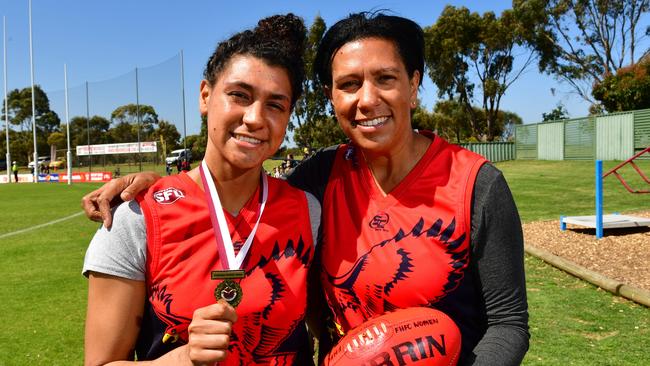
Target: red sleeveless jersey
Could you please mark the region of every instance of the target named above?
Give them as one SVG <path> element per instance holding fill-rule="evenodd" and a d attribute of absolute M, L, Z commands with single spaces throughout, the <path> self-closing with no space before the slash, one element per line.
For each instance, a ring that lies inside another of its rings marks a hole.
<path fill-rule="evenodd" d="M 338 150 L 323 201 L 322 282 L 330 308 L 345 332 L 374 316 L 399 308 L 418 306 L 431 306 L 457 288 L 468 265 L 469 253 L 471 202 L 474 182 L 479 169 L 486 160 L 481 156 L 445 141 L 436 135 L 426 153 L 399 185 L 386 196 L 379 189 L 361 153 L 350 145 L 341 145 Z"/>
<path fill-rule="evenodd" d="M 229 358 L 218 365 L 293 365 L 311 357 L 304 319 L 306 304 L 306 280 L 308 267 L 312 260 L 314 248 L 307 201 L 304 192 L 289 186 L 286 182 L 268 177 L 268 200 L 248 255 L 242 267 L 247 275 L 239 282 L 243 290 L 243 299 L 237 308 L 238 320 L 233 326 Z M 146 221 L 147 239 L 147 253 L 146 274 L 147 298 L 143 323 L 136 349 L 139 359 L 153 359 L 187 342 L 187 329 L 195 309 L 215 303 L 214 291 L 220 280 L 211 280 L 210 271 L 222 270 L 204 191 L 185 173 L 160 179 L 139 200 Z M 224 211 L 234 245 L 245 241 L 257 219 L 260 194 L 259 189 L 236 217 Z"/>

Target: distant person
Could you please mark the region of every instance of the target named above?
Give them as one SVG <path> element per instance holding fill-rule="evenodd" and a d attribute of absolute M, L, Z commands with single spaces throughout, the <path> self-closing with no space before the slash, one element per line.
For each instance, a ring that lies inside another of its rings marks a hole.
<path fill-rule="evenodd" d="M 313 153 L 310 147 L 304 147 L 303 150 L 303 156 L 302 160 L 304 160 L 310 157 Z"/>
<path fill-rule="evenodd" d="M 298 165 L 294 158 L 293 154 L 288 154 L 285 163 L 286 161 L 286 165 L 285 166 L 288 171 Z"/>
<path fill-rule="evenodd" d="M 168 176 L 171 175 L 172 171 L 172 168 L 170 163 L 166 163 L 166 172 Z"/>
<path fill-rule="evenodd" d="M 186 158 L 183 158 L 181 164 L 181 171 L 186 171 L 186 172 L 191 170 L 191 166 L 189 162 Z"/>
<path fill-rule="evenodd" d="M 12 173 L 13 171 L 15 183 L 18 183 L 18 169 L 17 162 L 15 161 L 13 161 L 12 166 Z"/>
<path fill-rule="evenodd" d="M 279 170 L 279 172 L 281 177 L 285 177 L 288 172 L 288 170 L 286 162 L 284 162 L 280 165 Z"/>

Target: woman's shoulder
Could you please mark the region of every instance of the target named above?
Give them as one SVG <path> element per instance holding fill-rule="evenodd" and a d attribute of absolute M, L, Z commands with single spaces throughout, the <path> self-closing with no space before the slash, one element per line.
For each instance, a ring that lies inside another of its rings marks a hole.
<path fill-rule="evenodd" d="M 297 166 L 293 170 L 287 177 L 287 181 L 293 186 L 312 193 L 318 198 L 321 198 L 324 188 L 327 184 L 337 153 L 340 147 L 345 145 L 335 145 L 329 147 L 320 149 L 311 156 L 303 161 Z"/>

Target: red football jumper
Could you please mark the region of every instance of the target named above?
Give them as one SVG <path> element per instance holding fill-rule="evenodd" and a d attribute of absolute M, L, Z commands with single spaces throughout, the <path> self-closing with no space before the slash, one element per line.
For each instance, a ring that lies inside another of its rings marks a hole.
<path fill-rule="evenodd" d="M 218 365 L 293 365 L 311 357 L 304 319 L 306 306 L 307 272 L 313 256 L 314 248 L 307 200 L 303 191 L 290 187 L 286 182 L 268 177 L 268 200 L 248 255 L 242 266 L 246 273 L 240 284 L 243 290 L 243 298 L 237 309 L 238 320 L 233 326 L 228 359 Z M 214 291 L 220 280 L 211 280 L 210 271 L 222 270 L 205 195 L 201 188 L 185 173 L 160 179 L 144 194 L 139 197 L 147 228 L 147 252 L 146 275 L 147 299 L 143 323 L 137 346 L 138 359 L 154 359 L 188 341 L 187 329 L 195 309 L 215 303 Z M 235 248 L 245 241 L 257 219 L 260 194 L 258 190 L 236 217 L 223 210 Z"/>
<path fill-rule="evenodd" d="M 323 201 L 322 281 L 328 302 L 337 322 L 346 332 L 374 316 L 399 308 L 419 306 L 431 306 L 456 288 L 463 277 L 469 261 L 470 224 L 473 187 L 478 170 L 486 161 L 483 157 L 454 145 L 449 144 L 439 137 L 429 136 L 434 139 L 425 154 L 398 186 L 385 196 L 378 186 L 360 150 L 350 145 L 341 145 L 338 150 Z"/>

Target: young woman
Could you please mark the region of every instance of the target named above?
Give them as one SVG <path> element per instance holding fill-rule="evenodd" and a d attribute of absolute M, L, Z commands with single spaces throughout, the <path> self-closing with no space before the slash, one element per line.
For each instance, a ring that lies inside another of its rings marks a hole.
<path fill-rule="evenodd" d="M 346 332 L 370 318 L 398 308 L 421 306 L 435 307 L 449 314 L 462 331 L 462 347 L 459 365 L 519 365 L 528 347 L 528 318 L 523 261 L 523 242 L 520 221 L 509 189 L 501 173 L 483 158 L 424 131 L 415 133 L 411 126 L 411 110 L 415 107 L 424 69 L 424 42 L 422 28 L 408 19 L 380 14 L 358 13 L 339 21 L 326 32 L 319 46 L 314 68 L 333 105 L 339 125 L 352 142 L 322 150 L 294 169 L 288 180 L 291 184 L 314 194 L 323 205 L 320 277 L 328 304 L 340 329 Z M 127 199 L 155 179 L 155 175 L 140 175 L 113 182 L 84 198 L 86 213 L 90 218 L 108 217 L 108 201 L 133 182 L 121 196 Z"/>
<path fill-rule="evenodd" d="M 129 363 L 136 356 L 138 361 L 151 360 L 151 364 L 169 364 L 222 365 L 310 365 L 312 356 L 304 322 L 307 297 L 306 275 L 314 253 L 315 237 L 320 217 L 320 206 L 312 196 L 262 172 L 262 162 L 275 153 L 283 140 L 291 111 L 300 93 L 304 74 L 301 56 L 304 47 L 305 27 L 299 18 L 289 14 L 262 19 L 255 29 L 242 32 L 219 44 L 207 64 L 201 84 L 199 105 L 201 113 L 207 116 L 209 135 L 205 156 L 200 166 L 188 172 L 159 180 L 135 200 L 117 207 L 112 229 L 101 228 L 94 237 L 86 255 L 83 273 L 89 277 L 88 307 L 85 340 L 85 361 L 87 365 Z"/>

